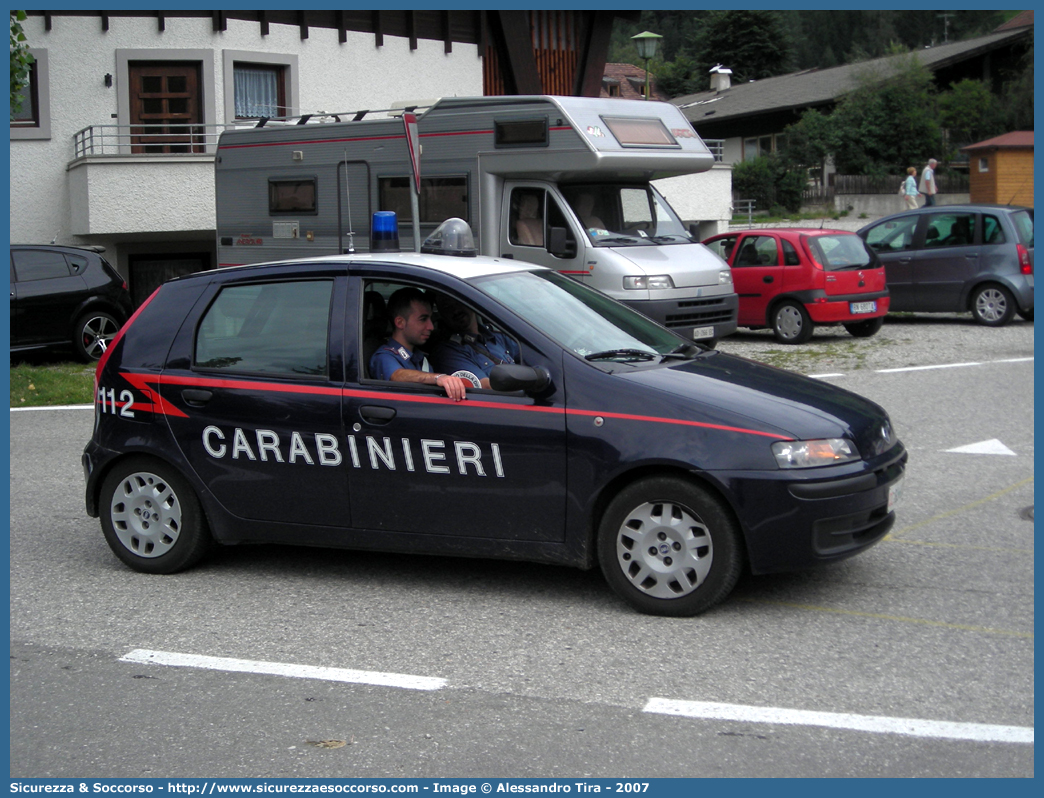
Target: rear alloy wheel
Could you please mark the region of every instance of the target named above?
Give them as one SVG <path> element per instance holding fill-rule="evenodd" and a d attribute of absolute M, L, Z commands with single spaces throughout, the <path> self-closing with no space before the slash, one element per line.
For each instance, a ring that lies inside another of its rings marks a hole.
<path fill-rule="evenodd" d="M 103 482 L 99 504 L 102 529 L 107 542 L 117 557 L 134 570 L 147 573 L 166 574 L 182 570 L 196 563 L 205 555 L 211 544 L 210 532 L 197 497 L 185 480 L 171 467 L 153 458 L 135 457 L 118 464 Z"/>
<path fill-rule="evenodd" d="M 995 327 L 1004 326 L 1010 322 L 1016 310 L 1014 298 L 1009 290 L 999 285 L 988 285 L 978 288 L 972 298 L 971 309 L 975 321 L 986 326 Z"/>
<path fill-rule="evenodd" d="M 639 481 L 624 490 L 612 501 L 604 514 L 599 528 L 598 551 L 600 566 L 610 587 L 635 609 L 648 614 L 677 617 L 690 617 L 708 609 L 727 597 L 738 579 L 742 563 L 741 547 L 737 525 L 724 505 L 706 489 L 680 478 L 659 477 Z"/>
<path fill-rule="evenodd" d="M 88 362 L 98 360 L 107 349 L 120 328 L 119 322 L 110 314 L 99 311 L 84 314 L 77 322 L 74 329 L 73 343 L 77 354 L 82 360 Z"/>
<path fill-rule="evenodd" d="M 852 336 L 862 338 L 871 337 L 880 331 L 883 326 L 884 320 L 884 316 L 858 322 L 848 323 L 842 324 L 845 328 Z"/>
<path fill-rule="evenodd" d="M 800 344 L 805 342 L 812 336 L 814 325 L 806 310 L 798 303 L 791 301 L 785 301 L 775 308 L 772 314 L 771 323 L 774 335 L 779 342 L 786 344 Z"/>

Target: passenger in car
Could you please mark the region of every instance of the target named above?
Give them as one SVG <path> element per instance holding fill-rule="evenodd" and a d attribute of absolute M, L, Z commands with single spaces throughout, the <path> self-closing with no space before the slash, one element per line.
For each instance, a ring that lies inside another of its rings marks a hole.
<path fill-rule="evenodd" d="M 457 377 L 433 372 L 424 353 L 418 348 L 427 342 L 434 328 L 431 303 L 422 291 L 413 287 L 404 287 L 396 291 L 388 301 L 388 315 L 393 328 L 393 334 L 384 345 L 377 348 L 369 360 L 369 372 L 373 379 L 409 382 L 438 386 L 444 390 L 449 398 L 459 402 L 466 398 L 465 382 Z"/>
<path fill-rule="evenodd" d="M 453 334 L 439 343 L 431 354 L 437 369 L 462 378 L 475 387 L 490 388 L 489 374 L 496 365 L 517 363 L 520 358 L 518 343 L 502 333 L 494 332 L 485 325 L 480 323 L 478 316 L 468 307 L 451 296 L 443 295 L 438 300 L 440 319 Z"/>
<path fill-rule="evenodd" d="M 531 246 L 543 246 L 543 221 L 540 217 L 540 199 L 536 194 L 528 193 L 523 195 L 519 201 L 518 213 L 519 217 L 516 223 L 516 230 L 517 240 L 519 244 Z"/>

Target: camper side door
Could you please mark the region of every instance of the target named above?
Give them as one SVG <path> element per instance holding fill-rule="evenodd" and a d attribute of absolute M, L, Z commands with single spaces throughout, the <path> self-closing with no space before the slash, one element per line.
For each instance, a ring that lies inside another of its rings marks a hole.
<path fill-rule="evenodd" d="M 540 183 L 507 181 L 504 186 L 500 240 L 501 257 L 512 258 L 548 267 L 582 281 L 588 276 L 585 254 L 587 240 L 566 210 L 566 203 L 550 185 Z"/>

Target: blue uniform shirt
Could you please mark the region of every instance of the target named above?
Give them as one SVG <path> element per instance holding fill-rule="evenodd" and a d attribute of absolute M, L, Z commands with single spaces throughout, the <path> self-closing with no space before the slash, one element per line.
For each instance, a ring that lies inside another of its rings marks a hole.
<path fill-rule="evenodd" d="M 456 334 L 440 343 L 432 353 L 432 357 L 439 371 L 467 379 L 472 374 L 476 380 L 489 377 L 490 372 L 495 365 L 515 363 L 519 357 L 519 349 L 516 341 L 501 333 L 495 333 L 480 325 L 478 337 L 467 334 Z M 473 380 L 475 387 L 480 386 Z"/>
<path fill-rule="evenodd" d="M 390 380 L 394 372 L 400 369 L 407 369 L 430 372 L 431 368 L 423 352 L 416 350 L 411 354 L 408 349 L 393 339 L 389 339 L 385 344 L 375 350 L 369 362 L 369 373 L 373 379 Z"/>

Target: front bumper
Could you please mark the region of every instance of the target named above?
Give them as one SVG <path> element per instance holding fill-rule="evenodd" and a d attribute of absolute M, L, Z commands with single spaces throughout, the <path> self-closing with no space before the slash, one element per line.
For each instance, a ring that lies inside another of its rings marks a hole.
<path fill-rule="evenodd" d="M 895 508 L 889 510 L 889 494 L 904 476 L 908 455 L 901 443 L 878 461 L 854 470 L 841 466 L 824 469 L 751 473 L 736 472 L 728 477 L 728 488 L 740 503 L 735 508 L 744 530 L 751 570 L 757 574 L 795 570 L 843 559 L 858 554 L 881 540 L 895 523 Z"/>
<path fill-rule="evenodd" d="M 623 299 L 624 303 L 683 337 L 693 340 L 693 331 L 709 327 L 713 328 L 713 338 L 718 339 L 731 334 L 737 330 L 738 295 L 733 293 L 673 300 Z"/>

